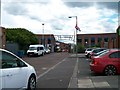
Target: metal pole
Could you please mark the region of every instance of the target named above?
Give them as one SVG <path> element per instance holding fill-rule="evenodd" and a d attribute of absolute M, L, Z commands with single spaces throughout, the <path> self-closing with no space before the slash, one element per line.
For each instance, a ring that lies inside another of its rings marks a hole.
<path fill-rule="evenodd" d="M 42 38 L 42 45 L 46 46 L 45 45 L 44 34 L 44 23 L 42 24 L 43 28 L 42 33 L 43 33 Z"/>
<path fill-rule="evenodd" d="M 75 46 L 76 53 L 76 57 L 77 55 L 77 50 L 78 52 L 77 47 L 77 30 L 79 29 L 78 25 L 78 21 L 77 18 L 78 20 L 77 16 L 70 16 L 69 18 L 75 17 L 76 19 L 76 26 L 75 24 L 76 31 L 75 29 L 76 33 L 75 35 L 76 37 L 75 41 L 76 47 Z"/>
<path fill-rule="evenodd" d="M 77 46 L 78 48 L 77 43 L 77 28 L 76 31 L 76 58 L 77 56 Z M 77 16 L 75 16 L 76 18 L 76 27 L 78 23 L 77 20 Z"/>
<path fill-rule="evenodd" d="M 75 39 L 76 35 L 76 32 L 74 30 L 74 46 L 73 50 L 74 52 L 72 53 L 75 53 L 75 49 L 76 37 Z"/>

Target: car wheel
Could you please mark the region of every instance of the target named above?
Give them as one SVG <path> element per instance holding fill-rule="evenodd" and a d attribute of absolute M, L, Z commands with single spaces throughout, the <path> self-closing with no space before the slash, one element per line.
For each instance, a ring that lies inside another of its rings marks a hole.
<path fill-rule="evenodd" d="M 27 53 L 27 57 L 30 57 L 29 53 L 28 55 Z"/>
<path fill-rule="evenodd" d="M 90 54 L 88 52 L 87 57 L 88 58 L 90 58 Z"/>
<path fill-rule="evenodd" d="M 39 55 L 37 52 L 36 56 L 38 57 Z"/>
<path fill-rule="evenodd" d="M 42 53 L 42 56 L 44 56 L 44 53 Z"/>
<path fill-rule="evenodd" d="M 28 83 L 28 87 L 27 90 L 35 90 L 36 86 L 36 79 L 34 75 L 32 75 L 29 79 Z"/>
<path fill-rule="evenodd" d="M 115 66 L 111 65 L 110 65 L 106 67 L 104 71 L 104 74 L 107 75 L 115 75 L 117 71 L 116 70 Z"/>

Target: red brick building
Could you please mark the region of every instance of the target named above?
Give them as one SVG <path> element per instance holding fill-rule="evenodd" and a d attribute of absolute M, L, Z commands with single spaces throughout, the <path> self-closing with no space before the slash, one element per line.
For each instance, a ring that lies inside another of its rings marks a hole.
<path fill-rule="evenodd" d="M 69 52 L 68 51 L 70 47 L 70 45 L 62 42 L 56 41 L 56 45 L 55 48 L 60 47 L 61 51 L 65 52 Z"/>
<path fill-rule="evenodd" d="M 56 49 L 57 47 L 61 48 L 59 49 L 63 51 L 68 51 L 69 47 L 69 44 L 67 44 L 62 42 L 56 41 L 56 40 L 53 34 L 43 34 L 45 35 L 41 34 L 36 34 L 37 37 L 39 41 L 39 44 L 43 44 L 45 47 L 50 48 L 53 53 Z"/>
<path fill-rule="evenodd" d="M 55 42 L 56 42 L 55 38 L 53 34 L 36 34 L 37 37 L 39 41 L 39 44 L 41 44 L 45 46 L 46 48 L 50 48 L 52 52 L 54 52 Z"/>
<path fill-rule="evenodd" d="M 100 33 L 98 34 L 78 34 L 77 37 L 77 43 L 81 44 L 81 45 L 86 47 L 84 48 L 92 47 L 96 47 L 96 46 L 100 47 L 109 48 L 117 48 L 118 47 L 117 44 L 118 40 L 117 35 L 116 33 Z"/>

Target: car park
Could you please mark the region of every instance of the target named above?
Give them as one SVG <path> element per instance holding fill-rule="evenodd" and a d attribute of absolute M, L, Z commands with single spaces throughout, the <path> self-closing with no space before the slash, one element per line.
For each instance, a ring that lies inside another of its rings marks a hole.
<path fill-rule="evenodd" d="M 111 75 L 120 74 L 120 50 L 116 49 L 112 49 L 96 57 L 92 58 L 92 60 L 90 64 L 90 68 L 92 72 L 93 71 L 95 73 L 104 73 L 106 75 Z"/>
<path fill-rule="evenodd" d="M 1 64 L 0 73 L 0 82 L 1 80 L 2 84 L 0 84 L 0 90 L 3 89 L 1 90 L 5 89 L 9 89 L 13 90 L 14 88 L 14 90 L 19 89 L 23 89 L 34 90 L 36 86 L 36 80 L 37 82 L 36 78 L 37 78 L 35 69 L 34 68 L 34 67 L 27 63 L 17 56 L 11 52 L 3 49 L 0 49 L 0 60 Z"/>

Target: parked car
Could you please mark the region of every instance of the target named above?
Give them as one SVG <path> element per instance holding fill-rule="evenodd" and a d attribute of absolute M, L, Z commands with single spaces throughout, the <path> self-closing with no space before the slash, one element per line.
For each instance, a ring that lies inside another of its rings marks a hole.
<path fill-rule="evenodd" d="M 45 53 L 45 50 L 44 45 L 30 45 L 28 50 L 27 51 L 27 56 L 37 56 L 42 55 L 42 57 Z"/>
<path fill-rule="evenodd" d="M 88 58 L 89 57 L 91 52 L 92 52 L 93 48 L 87 48 L 85 51 L 85 56 Z"/>
<path fill-rule="evenodd" d="M 113 50 L 110 50 L 98 56 L 93 58 L 90 64 L 90 67 L 91 71 L 92 71 L 96 73 L 104 73 L 106 75 L 111 75 L 120 74 L 120 50 L 116 49 L 111 49 Z"/>
<path fill-rule="evenodd" d="M 50 53 L 50 49 L 46 48 L 45 49 L 45 53 L 48 54 Z"/>
<path fill-rule="evenodd" d="M 106 48 L 95 48 L 97 49 L 93 49 L 89 54 L 89 58 L 91 58 L 91 56 L 93 56 L 98 53 L 102 51 L 107 50 Z"/>
<path fill-rule="evenodd" d="M 20 89 L 18 88 L 22 89 L 22 88 L 30 90 L 34 90 L 36 86 L 36 80 L 37 82 L 36 78 L 37 76 L 36 77 L 36 72 L 33 66 L 30 65 L 14 54 L 9 51 L 2 49 L 0 49 L 0 60 L 1 64 L 0 73 L 0 82 L 1 80 L 2 84 L 0 84 L 0 90 L 7 88 L 7 89 L 9 88 L 10 89 L 11 87 L 11 90 L 14 89 Z"/>

